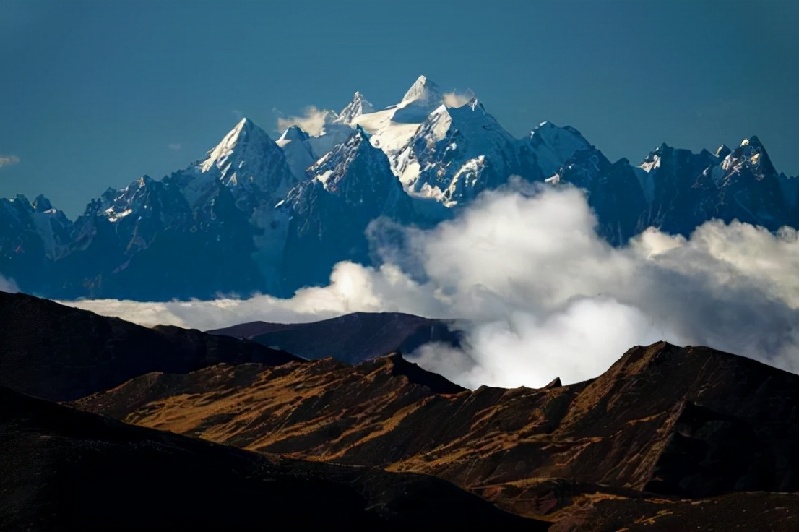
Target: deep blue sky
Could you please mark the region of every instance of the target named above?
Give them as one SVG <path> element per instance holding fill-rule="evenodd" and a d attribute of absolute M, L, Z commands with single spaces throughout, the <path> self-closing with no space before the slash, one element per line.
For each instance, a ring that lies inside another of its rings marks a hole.
<path fill-rule="evenodd" d="M 302 1 L 267 2 L 136 0 L 92 1 L 3 0 L 0 4 L 0 164 L 0 196 L 45 194 L 72 217 L 108 186 L 122 187 L 144 173 L 158 178 L 201 157 L 245 114 L 274 135 L 277 116 L 300 114 L 309 104 L 339 110 L 358 89 L 379 108 L 396 102 L 422 72 L 445 89 L 472 89 L 511 134 L 522 136 L 543 119 L 574 126 L 613 160 L 624 156 L 636 163 L 661 142 L 696 150 L 737 143 L 744 137 L 758 134 L 779 171 L 799 175 L 799 53 L 799 3 L 795 1 L 680 0 L 491 1 Z"/>

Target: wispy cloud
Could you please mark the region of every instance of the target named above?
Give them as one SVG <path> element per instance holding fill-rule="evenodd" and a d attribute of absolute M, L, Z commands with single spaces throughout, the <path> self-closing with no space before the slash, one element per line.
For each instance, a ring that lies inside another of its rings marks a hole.
<path fill-rule="evenodd" d="M 174 151 L 180 151 L 182 148 L 182 143 L 171 143 L 167 145 L 168 149 Z"/>
<path fill-rule="evenodd" d="M 15 155 L 0 155 L 0 168 L 7 166 L 17 165 L 21 160 Z"/>
<path fill-rule="evenodd" d="M 6 278 L 0 275 L 0 291 L 15 293 L 19 291 L 19 290 L 15 282 L 11 279 Z"/>
<path fill-rule="evenodd" d="M 463 92 L 449 92 L 444 94 L 443 98 L 445 106 L 452 108 L 462 107 L 475 97 L 475 94 L 470 90 Z"/>
<path fill-rule="evenodd" d="M 320 134 L 327 120 L 331 119 L 332 111 L 320 109 L 314 106 L 310 106 L 305 109 L 303 116 L 278 117 L 277 122 L 277 129 L 282 132 L 289 127 L 296 125 L 312 136 Z"/>
<path fill-rule="evenodd" d="M 712 221 L 702 225 L 688 240 L 649 229 L 624 248 L 612 248 L 595 234 L 596 220 L 580 191 L 568 189 L 532 193 L 518 190 L 486 193 L 454 220 L 427 230 L 373 224 L 370 235 L 386 262 L 376 269 L 343 261 L 334 267 L 329 286 L 299 290 L 291 300 L 262 296 L 249 299 L 155 303 L 84 301 L 71 304 L 146 324 L 169 323 L 206 329 L 255 320 L 288 322 L 309 321 L 355 311 L 401 311 L 428 316 L 462 318 L 467 338 L 462 350 L 431 344 L 413 355 L 420 364 L 465 385 L 540 386 L 559 376 L 567 383 L 594 377 L 609 367 L 627 348 L 664 339 L 680 345 L 705 345 L 755 358 L 786 370 L 799 372 L 799 237 L 794 229 L 774 234 L 747 224 Z M 380 239 L 390 229 L 393 238 Z"/>

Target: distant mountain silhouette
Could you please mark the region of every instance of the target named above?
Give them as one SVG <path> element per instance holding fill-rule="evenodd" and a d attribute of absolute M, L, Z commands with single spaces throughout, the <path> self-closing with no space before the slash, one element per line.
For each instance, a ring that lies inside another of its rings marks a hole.
<path fill-rule="evenodd" d="M 411 353 L 422 345 L 432 342 L 440 342 L 455 346 L 460 345 L 461 335 L 450 321 L 425 318 L 408 314 L 392 312 L 370 313 L 360 312 L 311 323 L 281 324 L 262 322 L 252 322 L 207 332 L 214 334 L 220 334 L 249 339 L 264 345 L 285 350 L 308 359 L 319 359 L 331 356 L 344 362 L 355 363 L 393 352 Z"/>
<path fill-rule="evenodd" d="M 252 362 L 268 365 L 280 364 L 299 359 L 288 353 L 268 348 L 253 342 L 173 327 L 146 328 L 115 318 L 110 318 L 20 293 L 12 294 L 0 291 L 0 370 L 0 384 L 25 393 L 51 400 L 71 400 L 121 384 L 132 378 L 155 371 L 184 373 L 222 362 L 234 364 Z"/>

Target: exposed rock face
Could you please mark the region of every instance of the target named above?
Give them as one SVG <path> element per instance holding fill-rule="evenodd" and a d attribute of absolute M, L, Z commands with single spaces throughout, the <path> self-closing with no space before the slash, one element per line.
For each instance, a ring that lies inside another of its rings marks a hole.
<path fill-rule="evenodd" d="M 799 491 L 799 455 L 799 377 L 741 357 L 703 348 L 682 348 L 662 343 L 631 349 L 602 376 L 590 382 L 537 389 L 482 388 L 469 392 L 422 375 L 395 355 L 351 367 L 330 359 L 304 364 L 293 363 L 274 368 L 217 366 L 188 375 L 149 375 L 76 403 L 83 409 L 105 413 L 133 423 L 196 436 L 249 449 L 325 461 L 382 466 L 392 470 L 430 473 L 476 491 L 512 511 L 540 516 L 519 493 L 535 491 L 540 483 L 557 480 L 686 497 L 707 497 L 735 491 Z"/>
<path fill-rule="evenodd" d="M 523 140 L 512 137 L 474 96 L 448 94 L 426 76 L 420 76 L 397 104 L 377 111 L 358 92 L 341 112 L 319 111 L 313 120 L 289 127 L 276 142 L 249 119 L 242 119 L 202 158 L 158 180 L 143 175 L 122 189 L 110 188 L 89 203 L 74 223 L 44 197 L 0 199 L 0 275 L 22 291 L 58 299 L 111 298 L 157 301 L 266 293 L 286 298 L 302 287 L 328 285 L 333 265 L 345 260 L 378 267 L 385 256 L 376 250 L 386 219 L 403 226 L 430 227 L 456 216 L 486 191 L 536 188 L 544 182 L 581 188 L 597 218 L 597 230 L 611 245 L 623 245 L 649 227 L 686 237 L 707 220 L 738 221 L 777 231 L 784 226 L 799 227 L 799 179 L 777 172 L 760 140 L 752 135 L 736 147 L 696 153 L 662 144 L 637 164 L 624 158 L 612 163 L 575 128 L 542 122 Z"/>
<path fill-rule="evenodd" d="M 358 128 L 347 140 L 335 147 L 306 171 L 313 177 L 291 190 L 279 210 L 285 213 L 288 220 L 287 235 L 282 253 L 281 284 L 285 295 L 290 296 L 295 290 L 310 285 L 325 285 L 328 281 L 333 267 L 338 261 L 351 260 L 365 264 L 370 263 L 370 251 L 366 231 L 370 222 L 381 216 L 399 222 L 409 222 L 413 217 L 413 204 L 392 172 L 385 154 L 370 144 L 368 136 L 363 129 Z"/>
<path fill-rule="evenodd" d="M 259 530 L 270 524 L 308 529 L 329 528 L 408 530 L 411 526 L 460 527 L 475 523 L 515 530 L 546 530 L 546 524 L 504 513 L 476 496 L 461 491 L 445 481 L 420 475 L 394 474 L 367 468 L 356 468 L 269 459 L 264 456 L 177 435 L 132 426 L 25 396 L 0 387 L 0 475 L 3 495 L 0 499 L 0 530 Z"/>
<path fill-rule="evenodd" d="M 442 105 L 431 112 L 394 160 L 401 181 L 416 195 L 432 197 L 449 206 L 467 203 L 475 198 L 483 190 L 496 188 L 506 183 L 511 175 L 520 175 L 532 180 L 543 175 L 537 166 L 531 147 L 521 143 L 504 130 L 476 99 L 461 107 L 451 108 Z"/>

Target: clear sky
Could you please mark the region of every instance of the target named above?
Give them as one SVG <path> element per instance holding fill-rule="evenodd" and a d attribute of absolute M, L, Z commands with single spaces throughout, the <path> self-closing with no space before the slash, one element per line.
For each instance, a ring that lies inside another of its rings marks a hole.
<path fill-rule="evenodd" d="M 251 118 L 275 137 L 277 117 L 301 114 L 308 105 L 340 110 L 358 89 L 378 108 L 396 103 L 419 74 L 424 74 L 447 90 L 473 90 L 488 109 L 513 135 L 522 136 L 543 120 L 576 127 L 612 160 L 625 156 L 636 163 L 661 142 L 696 150 L 736 143 L 755 133 L 763 141 L 778 171 L 799 175 L 799 1 L 793 0 L 560 0 L 424 1 L 294 0 L 282 2 L 186 0 L 0 0 L 0 196 L 44 194 L 73 217 L 108 186 L 122 187 L 144 173 L 158 178 L 203 156 L 243 115 Z"/>

